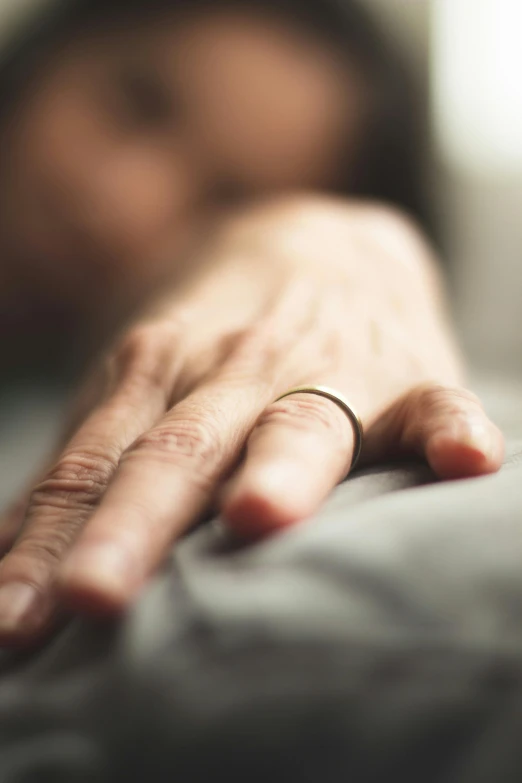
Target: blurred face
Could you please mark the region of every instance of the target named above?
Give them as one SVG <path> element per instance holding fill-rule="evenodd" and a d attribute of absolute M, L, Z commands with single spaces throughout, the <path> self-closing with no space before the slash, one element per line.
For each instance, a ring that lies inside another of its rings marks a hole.
<path fill-rule="evenodd" d="M 168 17 L 136 27 L 93 33 L 60 48 L 19 109 L 4 139 L 4 175 L 2 180 L 3 230 L 14 257 L 27 263 L 26 274 L 51 291 L 71 295 L 78 287 L 126 279 L 144 281 L 159 274 L 214 209 L 284 190 L 327 187 L 335 182 L 340 158 L 355 142 L 360 112 L 356 79 L 327 47 L 280 21 L 251 12 L 224 10 L 191 17 Z"/>

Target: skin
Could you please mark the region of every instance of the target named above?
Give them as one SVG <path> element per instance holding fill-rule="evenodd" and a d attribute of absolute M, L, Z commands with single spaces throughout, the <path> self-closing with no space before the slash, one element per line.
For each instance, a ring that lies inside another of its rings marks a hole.
<path fill-rule="evenodd" d="M 121 301 L 180 272 L 180 264 L 171 261 L 188 252 L 194 238 L 217 212 L 275 192 L 327 188 L 334 182 L 340 151 L 354 147 L 360 129 L 363 98 L 356 74 L 316 40 L 265 15 L 220 11 L 200 16 L 151 21 L 136 28 L 120 25 L 103 36 L 96 29 L 60 47 L 9 125 L 4 145 L 2 235 L 8 250 L 4 257 L 41 296 L 88 310 L 101 291 Z"/>
<path fill-rule="evenodd" d="M 193 19 L 148 29 L 139 40 L 128 30 L 115 51 L 138 52 L 150 45 L 149 55 L 178 91 L 180 61 L 186 69 L 183 122 L 128 133 L 99 113 L 97 94 L 108 63 L 92 38 L 61 53 L 19 114 L 19 134 L 33 157 L 22 164 L 20 153 L 13 155 L 10 184 L 14 192 L 9 246 L 30 264 L 31 273 L 50 295 L 70 290 L 80 272 L 66 267 L 81 233 L 91 294 L 112 278 L 143 289 L 141 310 L 108 348 L 80 396 L 74 427 L 48 468 L 6 518 L 3 528 L 4 547 L 13 547 L 0 563 L 0 641 L 4 644 L 30 643 L 53 627 L 64 608 L 93 613 L 119 612 L 132 601 L 183 532 L 210 508 L 217 509 L 233 531 L 250 539 L 276 532 L 311 516 L 350 468 L 354 444 L 352 426 L 338 406 L 322 398 L 299 394 L 274 403 L 288 388 L 303 384 L 327 385 L 348 396 L 360 414 L 365 428 L 364 463 L 420 454 L 440 478 L 476 476 L 500 469 L 504 441 L 476 398 L 462 387 L 462 369 L 449 331 L 434 256 L 417 228 L 389 207 L 318 195 L 335 181 L 335 158 L 347 133 L 355 149 L 363 109 L 357 79 L 325 49 L 277 23 L 244 14 Z M 156 261 L 203 224 L 206 238 L 191 249 L 181 273 Z M 51 214 L 36 196 L 49 194 Z M 80 157 L 71 143 L 71 130 L 82 148 Z M 263 84 L 254 95 L 250 87 L 259 77 Z M 53 201 L 61 187 L 69 198 Z"/>

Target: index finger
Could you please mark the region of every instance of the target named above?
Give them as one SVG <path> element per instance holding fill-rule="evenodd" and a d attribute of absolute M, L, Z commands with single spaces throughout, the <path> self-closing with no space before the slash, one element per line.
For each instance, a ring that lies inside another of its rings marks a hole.
<path fill-rule="evenodd" d="M 220 479 L 228 473 L 238 460 L 243 446 L 270 394 L 257 379 L 239 386 L 219 379 L 201 387 L 170 411 L 159 424 L 140 437 L 124 455 L 100 506 L 86 527 L 60 573 L 60 588 L 66 599 L 76 607 L 97 610 L 119 610 L 131 599 L 168 551 L 168 546 L 194 522 L 210 502 Z"/>
<path fill-rule="evenodd" d="M 58 565 L 98 503 L 117 465 L 121 452 L 142 432 L 158 419 L 165 409 L 160 390 L 155 396 L 145 383 L 138 389 L 135 384 L 128 390 L 126 383 L 105 403 L 91 414 L 58 458 L 54 466 L 32 492 L 21 533 L 13 548 L 0 563 L 0 635 L 3 643 L 28 638 L 44 629 L 50 620 L 55 608 L 52 590 Z"/>

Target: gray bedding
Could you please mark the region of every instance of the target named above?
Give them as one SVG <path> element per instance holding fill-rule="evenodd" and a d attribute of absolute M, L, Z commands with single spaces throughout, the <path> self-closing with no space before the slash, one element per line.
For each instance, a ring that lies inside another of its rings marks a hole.
<path fill-rule="evenodd" d="M 359 473 L 337 489 L 316 519 L 263 545 L 245 548 L 230 540 L 217 520 L 193 533 L 176 548 L 169 563 L 129 614 L 115 625 L 74 620 L 43 649 L 23 656 L 5 652 L 0 661 L 0 783 L 103 781 L 296 781 L 379 783 L 393 779 L 423 783 L 518 783 L 522 780 L 522 395 L 520 388 L 491 382 L 481 390 L 490 410 L 508 433 L 509 447 L 505 468 L 495 477 L 438 485 L 423 465 L 384 466 Z"/>

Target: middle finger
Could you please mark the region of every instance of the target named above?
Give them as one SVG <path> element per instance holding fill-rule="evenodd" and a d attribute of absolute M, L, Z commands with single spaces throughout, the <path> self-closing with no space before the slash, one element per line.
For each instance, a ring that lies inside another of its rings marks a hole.
<path fill-rule="evenodd" d="M 100 507 L 91 519 L 61 571 L 61 589 L 67 601 L 76 607 L 103 611 L 120 609 L 129 601 L 165 555 L 171 542 L 186 530 L 208 505 L 221 478 L 228 473 L 238 459 L 246 439 L 271 393 L 270 385 L 253 378 L 250 382 L 233 383 L 221 377 L 197 389 L 168 413 L 160 423 L 140 438 L 125 454 Z"/>

